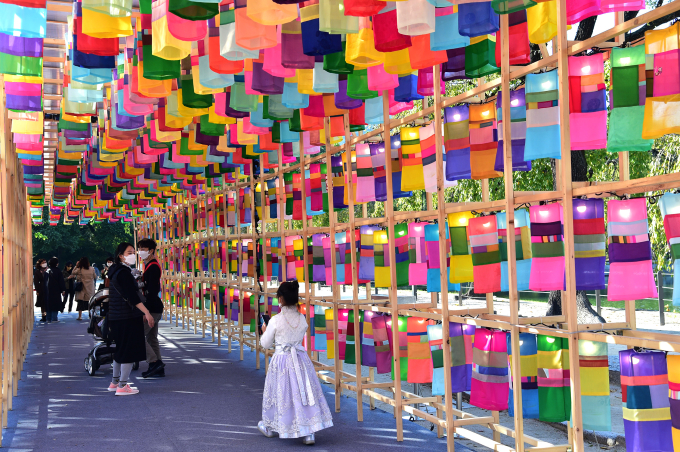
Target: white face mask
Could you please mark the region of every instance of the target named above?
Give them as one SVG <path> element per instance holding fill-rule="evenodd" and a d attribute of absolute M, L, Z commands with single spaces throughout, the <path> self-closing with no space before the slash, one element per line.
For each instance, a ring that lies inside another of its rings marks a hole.
<path fill-rule="evenodd" d="M 149 256 L 151 254 L 147 251 L 139 251 L 139 255 L 142 260 L 146 260 Z"/>
<path fill-rule="evenodd" d="M 41 266 L 43 268 L 47 268 L 47 263 L 42 263 Z"/>
<path fill-rule="evenodd" d="M 136 256 L 135 254 L 125 255 L 125 263 L 130 266 L 134 266 L 136 263 Z"/>
<path fill-rule="evenodd" d="M 108 267 L 110 267 L 112 264 L 112 262 L 107 262 L 106 265 Z"/>

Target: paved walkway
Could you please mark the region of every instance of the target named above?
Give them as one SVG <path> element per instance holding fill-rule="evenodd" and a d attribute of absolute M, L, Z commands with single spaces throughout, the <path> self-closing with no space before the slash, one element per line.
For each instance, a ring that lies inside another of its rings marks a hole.
<path fill-rule="evenodd" d="M 240 361 L 238 350 L 228 353 L 226 345 L 221 346 L 162 321 L 160 332 L 167 378 L 154 380 L 142 380 L 140 373 L 147 365 L 142 362 L 140 371 L 133 372 L 131 380 L 141 390 L 138 396 L 116 397 L 106 390 L 111 377 L 111 365 L 102 367 L 93 378 L 86 374 L 82 363 L 95 341 L 86 333 L 87 321 L 77 322 L 75 314 L 60 315 L 62 322 L 48 325 L 36 322 L 13 411 L 9 413 L 8 428 L 4 431 L 2 446 L 11 451 L 71 451 L 75 450 L 168 452 L 191 451 L 261 451 L 274 447 L 278 450 L 305 448 L 299 440 L 267 439 L 255 428 L 261 414 L 261 398 L 265 377 L 264 371 L 255 369 L 255 355 L 246 349 L 244 361 Z M 446 450 L 445 442 L 427 429 L 404 421 L 405 441 L 399 444 L 395 439 L 395 423 L 392 415 L 379 410 L 371 411 L 365 405 L 363 422 L 356 422 L 356 400 L 343 396 L 343 411 L 334 415 L 334 427 L 317 433 L 316 451 L 422 451 L 426 446 L 429 452 Z M 324 385 L 327 401 L 333 411 L 333 388 Z M 457 444 L 456 451 L 471 452 L 468 448 Z"/>

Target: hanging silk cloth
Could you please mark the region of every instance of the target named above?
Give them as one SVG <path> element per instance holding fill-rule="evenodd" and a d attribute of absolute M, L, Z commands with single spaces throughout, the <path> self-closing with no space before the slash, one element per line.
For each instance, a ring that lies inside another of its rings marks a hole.
<path fill-rule="evenodd" d="M 526 126 L 525 161 L 534 160 L 540 158 L 553 158 L 560 159 L 561 155 L 558 95 L 558 87 L 557 70 L 539 74 L 528 74 L 526 78 L 525 98 L 527 106 Z M 542 3 L 533 8 L 538 8 L 548 3 L 555 3 L 551 1 Z"/>
<path fill-rule="evenodd" d="M 325 316 L 326 332 L 327 360 L 335 359 L 335 339 L 336 341 L 334 330 L 334 309 L 325 309 Z"/>
<path fill-rule="evenodd" d="M 472 212 L 460 212 L 458 213 L 452 213 L 448 215 L 448 222 L 451 245 L 451 260 L 449 278 L 449 283 L 457 283 L 472 282 L 474 279 L 473 262 L 470 250 L 469 236 L 467 231 L 469 220 L 473 218 Z"/>
<path fill-rule="evenodd" d="M 370 148 L 368 144 L 359 143 L 356 147 L 356 164 L 357 168 L 356 172 L 357 176 L 356 181 L 356 197 L 355 202 L 360 203 L 368 202 L 376 200 L 375 187 L 375 182 Z"/>
<path fill-rule="evenodd" d="M 495 215 L 470 218 L 467 229 L 469 238 L 473 267 L 474 293 L 491 293 L 501 291 L 501 272 L 499 242 L 497 227 L 497 221 Z"/>
<path fill-rule="evenodd" d="M 449 322 L 449 337 L 451 360 L 451 371 L 452 393 L 470 391 L 471 387 L 473 363 L 473 346 L 475 335 L 476 327 L 471 325 Z"/>
<path fill-rule="evenodd" d="M 537 341 L 538 359 L 538 383 L 539 405 L 539 420 L 546 422 L 561 422 L 569 420 L 571 415 L 569 351 L 567 338 L 538 335 Z"/>
<path fill-rule="evenodd" d="M 532 419 L 539 419 L 539 396 L 537 376 L 538 374 L 538 359 L 537 340 L 536 335 L 528 333 L 520 333 L 519 340 L 522 404 L 522 408 L 523 418 Z M 508 414 L 514 417 L 514 407 L 513 382 L 512 375 L 514 371 L 512 365 L 512 357 L 511 336 L 507 335 L 507 346 L 510 380 L 510 384 L 508 404 Z"/>
<path fill-rule="evenodd" d="M 361 364 L 370 367 L 377 367 L 377 360 L 375 347 L 375 343 L 372 318 L 379 314 L 372 311 L 362 311 L 362 324 L 361 347 Z"/>
<path fill-rule="evenodd" d="M 373 315 L 371 319 L 376 360 L 376 368 L 378 374 L 385 374 L 390 372 L 392 360 L 392 353 L 391 340 L 392 342 L 391 330 L 388 326 L 388 324 L 391 320 L 391 316 L 381 315 Z"/>
<path fill-rule="evenodd" d="M 403 127 L 400 132 L 402 155 L 403 153 L 401 191 L 419 190 L 425 188 L 425 184 L 423 174 L 423 168 L 422 153 L 420 141 L 420 128 L 414 127 Z"/>
<path fill-rule="evenodd" d="M 526 115 L 525 88 L 509 92 L 511 105 L 510 110 L 511 146 L 513 171 L 531 171 L 531 161 L 525 161 L 524 153 L 525 151 L 526 127 Z M 507 122 L 502 120 L 502 93 L 499 93 L 496 98 L 498 122 L 498 144 L 494 169 L 500 172 L 504 171 L 504 151 L 503 128 Z"/>
<path fill-rule="evenodd" d="M 423 169 L 423 176 L 425 191 L 429 193 L 434 193 L 437 191 L 436 160 L 436 152 L 435 137 L 434 122 L 421 128 L 420 132 L 421 150 Z"/>
<path fill-rule="evenodd" d="M 669 387 L 669 401 L 672 426 L 672 430 L 673 450 L 677 452 L 680 448 L 680 355 L 671 355 L 667 355 L 667 360 Z"/>
<path fill-rule="evenodd" d="M 435 325 L 428 325 L 427 328 L 428 339 L 432 361 L 433 372 L 432 377 L 432 395 L 445 395 L 445 385 L 444 381 L 445 377 L 444 371 L 443 348 L 443 341 L 442 326 L 440 323 Z"/>
<path fill-rule="evenodd" d="M 516 270 L 517 290 L 529 290 L 529 285 L 532 261 L 531 242 L 531 236 L 529 214 L 525 209 L 519 209 L 514 212 L 515 234 Z M 501 291 L 505 292 L 509 291 L 508 255 L 507 249 L 509 238 L 507 234 L 506 212 L 502 212 L 496 215 L 497 221 L 499 247 L 501 260 Z"/>
<path fill-rule="evenodd" d="M 427 274 L 427 292 L 441 292 L 441 270 L 439 246 L 439 228 L 437 224 L 426 224 L 424 228 L 428 267 Z M 447 286 L 449 291 L 460 291 L 460 286 L 449 281 Z M 445 227 L 446 231 L 446 250 L 450 249 L 449 229 Z M 451 266 L 451 259 L 447 256 L 446 262 L 448 266 Z"/>
<path fill-rule="evenodd" d="M 475 332 L 473 352 L 473 359 L 472 378 L 470 396 L 470 404 L 480 408 L 497 411 L 508 410 L 509 382 L 507 343 L 507 333 L 502 331 L 493 331 L 483 328 L 477 328 Z"/>
<path fill-rule="evenodd" d="M 303 242 L 301 236 L 285 236 L 286 250 L 286 277 L 288 281 L 296 279 L 299 283 L 304 281 Z"/>
<path fill-rule="evenodd" d="M 311 263 L 308 258 L 308 264 L 310 268 L 309 274 L 311 274 L 312 278 L 310 282 L 315 283 L 322 283 L 326 285 L 330 284 L 326 279 L 326 270 L 323 246 L 323 239 L 326 238 L 325 234 L 315 234 L 311 237 L 312 243 L 311 247 Z"/>
<path fill-rule="evenodd" d="M 403 155 L 401 145 L 401 138 L 400 134 L 395 134 L 390 137 L 391 145 L 392 171 L 393 199 L 413 196 L 412 195 L 412 191 L 406 191 L 402 189 L 402 179 Z"/>
<path fill-rule="evenodd" d="M 444 113 L 445 126 L 444 127 L 444 141 L 446 156 L 446 180 L 451 181 L 465 179 L 470 179 L 472 175 L 470 164 L 470 141 L 469 108 L 467 104 L 461 106 L 449 107 L 445 108 Z"/>
<path fill-rule="evenodd" d="M 608 285 L 608 301 L 632 300 L 648 298 L 657 298 L 658 294 L 653 272 L 651 246 L 647 216 L 647 205 L 645 197 L 625 200 L 611 200 L 607 202 L 608 218 L 607 231 L 609 246 L 609 253 L 610 271 Z"/>
<path fill-rule="evenodd" d="M 604 201 L 600 199 L 573 199 L 573 208 L 574 239 L 575 255 L 575 277 L 577 290 L 605 290 L 605 236 L 604 213 Z"/>
<path fill-rule="evenodd" d="M 590 150 L 606 148 L 607 138 L 607 123 L 606 90 L 604 80 L 604 65 L 603 54 L 598 53 L 591 56 L 569 57 L 570 123 L 571 150 Z"/>
<path fill-rule="evenodd" d="M 399 347 L 400 377 L 400 381 L 407 381 L 409 373 L 408 369 L 409 367 L 409 362 L 408 345 L 409 343 L 407 329 L 407 321 L 409 318 L 399 315 L 397 328 L 398 328 Z M 391 368 L 391 376 L 392 380 L 395 380 L 395 371 L 394 360 L 393 358 Z M 388 331 L 391 331 L 394 326 L 391 319 L 387 323 Z"/>
<path fill-rule="evenodd" d="M 558 202 L 546 205 L 530 207 L 532 260 L 529 290 L 564 290 L 565 284 L 565 266 L 562 217 L 562 207 Z"/>
<path fill-rule="evenodd" d="M 618 48 L 612 49 L 611 62 L 611 79 L 609 130 L 607 142 L 607 152 L 632 151 L 650 151 L 654 140 L 641 138 L 645 111 L 645 101 L 647 93 L 646 73 L 645 69 L 646 59 L 644 48 L 639 46 L 622 49 Z"/>
<path fill-rule="evenodd" d="M 680 290 L 676 290 L 676 285 L 680 283 L 680 262 L 677 260 L 680 259 L 680 194 L 667 192 L 660 198 L 659 203 L 662 218 L 664 225 L 664 229 L 667 241 L 670 248 L 674 271 L 674 279 L 673 302 L 673 306 L 680 306 Z"/>
<path fill-rule="evenodd" d="M 373 143 L 369 145 L 371 158 L 371 162 L 374 179 L 374 186 L 375 200 L 384 202 L 387 198 L 387 194 L 385 154 L 384 143 Z"/>
<path fill-rule="evenodd" d="M 528 13 L 524 10 L 509 13 L 509 25 L 508 34 L 510 39 L 509 50 L 509 59 L 510 65 L 518 65 L 529 64 L 531 61 L 531 51 L 528 33 L 527 14 Z M 495 59 L 496 63 L 501 61 L 501 51 L 502 45 L 500 33 L 496 33 Z M 536 4 L 531 0 L 521 0 L 512 2 L 516 4 Z"/>
<path fill-rule="evenodd" d="M 429 321 L 426 319 L 415 317 L 407 317 L 407 344 L 408 368 L 407 381 L 410 383 L 428 383 L 432 382 L 432 359 L 427 334 L 427 329 Z"/>
<path fill-rule="evenodd" d="M 374 226 L 361 226 L 360 231 L 360 247 L 359 251 L 360 257 L 358 261 L 358 276 L 359 280 L 370 281 L 374 281 L 375 277 L 374 238 L 374 232 L 379 231 L 381 228 Z"/>
<path fill-rule="evenodd" d="M 669 394 L 669 379 L 666 356 L 666 352 L 658 351 L 637 352 L 633 349 L 619 351 L 623 415 L 627 452 L 659 451 L 670 452 L 674 450 L 673 441 L 673 431 L 669 399 L 664 395 Z"/>
<path fill-rule="evenodd" d="M 343 164 L 341 156 L 331 156 L 331 169 L 333 181 L 333 203 L 334 209 L 341 209 L 348 208 L 344 201 L 345 195 L 345 181 Z"/>
<path fill-rule="evenodd" d="M 499 177 L 500 173 L 496 172 L 494 168 L 498 146 L 496 140 L 497 136 L 496 123 L 496 109 L 494 103 L 478 104 L 469 104 L 470 150 L 471 148 L 470 157 L 471 179 L 482 179 Z"/>
<path fill-rule="evenodd" d="M 581 389 L 581 398 L 583 422 L 583 428 L 588 430 L 605 431 L 611 431 L 612 426 L 611 419 L 611 411 L 608 354 L 608 343 L 579 340 L 579 355 L 580 377 L 582 382 Z"/>
<path fill-rule="evenodd" d="M 427 285 L 427 251 L 425 239 L 425 227 L 428 223 L 418 222 L 408 224 L 409 231 L 408 235 L 409 239 L 409 265 L 408 272 L 409 278 L 408 285 Z"/>
<path fill-rule="evenodd" d="M 346 364 L 357 364 L 356 347 L 356 342 L 358 337 L 360 342 L 361 340 L 363 325 L 363 311 L 358 311 L 359 315 L 355 316 L 355 310 L 348 310 L 346 337 L 346 344 L 344 360 Z M 361 356 L 359 356 L 359 362 L 361 362 Z M 361 353 L 361 346 L 360 349 L 360 353 Z"/>

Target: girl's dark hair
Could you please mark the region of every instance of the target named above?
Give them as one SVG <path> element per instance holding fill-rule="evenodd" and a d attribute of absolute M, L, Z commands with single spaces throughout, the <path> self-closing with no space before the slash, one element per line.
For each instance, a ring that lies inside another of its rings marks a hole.
<path fill-rule="evenodd" d="M 120 260 L 120 255 L 124 254 L 128 247 L 134 247 L 133 245 L 127 242 L 123 242 L 118 245 L 118 246 L 116 250 L 114 259 L 114 263 L 122 263 L 121 258 Z"/>
<path fill-rule="evenodd" d="M 299 302 L 299 284 L 297 280 L 287 281 L 282 283 L 277 290 L 277 294 L 279 306 L 297 306 Z"/>
<path fill-rule="evenodd" d="M 46 260 L 41 258 L 42 259 L 38 259 L 36 263 L 36 266 L 40 266 L 43 262 L 46 262 Z"/>
<path fill-rule="evenodd" d="M 110 262 L 114 262 L 114 257 L 110 256 L 109 256 L 106 261 L 107 262 L 112 261 Z"/>
<path fill-rule="evenodd" d="M 65 267 L 72 266 L 73 266 L 72 261 L 67 261 L 65 265 Z"/>
<path fill-rule="evenodd" d="M 53 257 L 49 260 L 48 265 L 50 268 L 54 268 L 58 267 L 59 261 L 57 257 Z"/>
<path fill-rule="evenodd" d="M 79 261 L 77 265 L 78 268 L 86 269 L 86 270 L 90 268 L 90 266 L 89 259 L 86 257 L 82 257 Z"/>

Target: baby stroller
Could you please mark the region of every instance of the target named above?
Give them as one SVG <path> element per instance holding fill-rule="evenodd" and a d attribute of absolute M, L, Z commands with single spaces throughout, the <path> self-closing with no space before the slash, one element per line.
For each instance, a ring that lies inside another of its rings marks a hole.
<path fill-rule="evenodd" d="M 97 370 L 103 365 L 112 363 L 115 350 L 115 345 L 110 337 L 108 337 L 108 329 L 104 320 L 106 317 L 108 309 L 108 298 L 109 290 L 106 288 L 102 288 L 93 295 L 89 301 L 88 306 L 90 321 L 87 332 L 93 335 L 98 342 L 89 353 L 84 362 L 85 369 L 90 376 L 94 376 Z M 139 367 L 139 363 L 135 363 L 132 369 L 137 370 Z"/>

